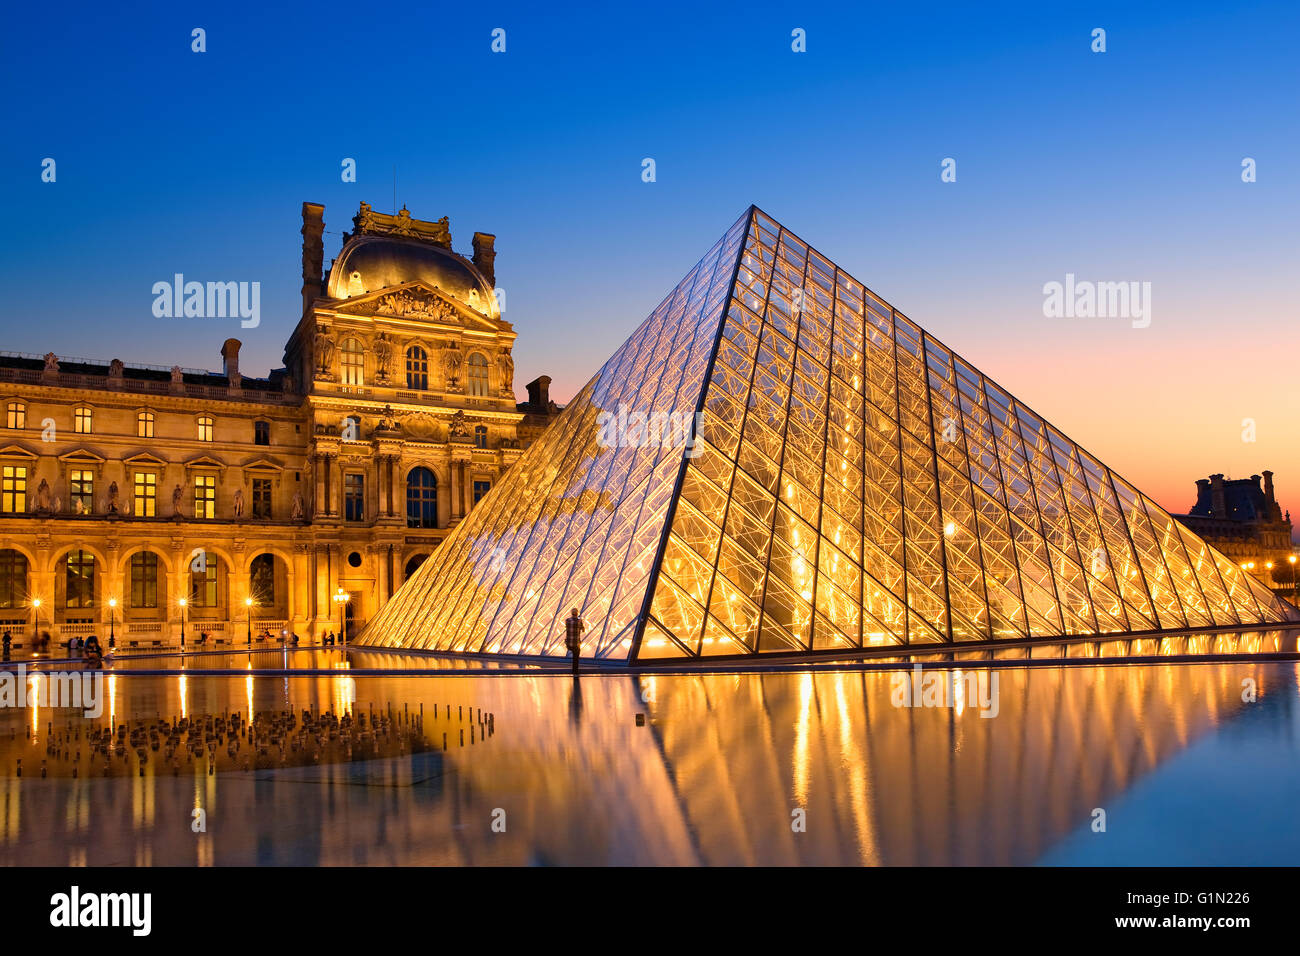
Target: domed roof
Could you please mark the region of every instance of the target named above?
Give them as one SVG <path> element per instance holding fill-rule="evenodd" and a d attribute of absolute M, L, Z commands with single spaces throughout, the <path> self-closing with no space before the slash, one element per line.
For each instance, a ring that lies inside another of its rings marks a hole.
<path fill-rule="evenodd" d="M 414 282 L 437 288 L 463 304 L 476 303 L 479 312 L 496 316 L 495 296 L 485 278 L 468 260 L 441 246 L 424 241 L 387 235 L 364 235 L 351 238 L 331 267 L 326 293 L 330 298 L 342 299 Z M 471 290 L 477 294 L 471 299 Z"/>

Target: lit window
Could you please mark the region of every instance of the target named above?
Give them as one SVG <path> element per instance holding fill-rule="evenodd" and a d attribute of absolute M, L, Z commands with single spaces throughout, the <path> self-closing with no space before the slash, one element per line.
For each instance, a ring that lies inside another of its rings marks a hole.
<path fill-rule="evenodd" d="M 340 347 L 342 384 L 346 386 L 360 386 L 364 384 L 364 353 L 360 342 L 352 337 L 342 343 Z"/>
<path fill-rule="evenodd" d="M 407 527 L 418 528 L 437 528 L 437 478 L 429 468 L 417 467 L 407 475 Z"/>
<path fill-rule="evenodd" d="M 213 442 L 214 421 L 212 417 L 208 416 L 202 416 L 197 420 L 198 434 L 198 440 L 202 442 Z"/>
<path fill-rule="evenodd" d="M 137 436 L 144 438 L 153 438 L 155 435 L 155 416 L 153 412 L 149 411 L 140 411 L 137 416 Z"/>
<path fill-rule="evenodd" d="M 7 513 L 22 513 L 26 511 L 27 466 L 4 465 L 2 471 L 0 481 L 0 512 Z"/>
<path fill-rule="evenodd" d="M 364 517 L 364 475 L 357 473 L 348 473 L 344 475 L 345 485 L 345 521 L 362 521 Z"/>
<path fill-rule="evenodd" d="M 419 346 L 411 346 L 406 353 L 406 368 L 407 388 L 413 390 L 428 390 L 428 355 L 425 349 Z"/>
<path fill-rule="evenodd" d="M 190 562 L 190 576 L 191 582 L 189 604 L 194 607 L 211 608 L 218 606 L 218 558 L 214 553 L 204 552 L 201 556 L 197 556 Z"/>
<path fill-rule="evenodd" d="M 89 512 L 93 511 L 94 472 L 90 470 L 72 470 L 69 475 L 70 504 L 78 513 Z"/>
<path fill-rule="evenodd" d="M 93 608 L 95 603 L 95 559 L 91 553 L 81 550 L 73 550 L 67 556 L 65 570 L 65 608 Z"/>
<path fill-rule="evenodd" d="M 16 609 L 24 607 L 27 601 L 28 561 L 22 553 L 12 549 L 0 550 L 0 608 L 9 609 Z"/>
<path fill-rule="evenodd" d="M 80 434 L 88 434 L 92 432 L 93 416 L 93 410 L 86 406 L 78 406 L 74 412 L 74 432 Z"/>
<path fill-rule="evenodd" d="M 20 402 L 10 402 L 7 406 L 7 427 L 11 429 L 21 429 L 26 427 L 26 406 Z"/>
<path fill-rule="evenodd" d="M 157 485 L 157 474 L 152 472 L 136 472 L 134 476 L 134 501 L 133 512 L 136 516 L 145 517 L 156 517 Z"/>
<path fill-rule="evenodd" d="M 195 477 L 194 491 L 195 503 L 195 517 L 202 519 L 215 519 L 216 477 L 211 475 L 200 475 Z"/>
<path fill-rule="evenodd" d="M 131 607 L 151 609 L 158 607 L 158 555 L 152 552 L 138 552 L 132 556 L 130 569 L 131 577 Z"/>
<path fill-rule="evenodd" d="M 488 393 L 488 364 L 486 358 L 481 353 L 472 353 L 468 361 L 468 395 L 475 397 L 486 397 Z"/>

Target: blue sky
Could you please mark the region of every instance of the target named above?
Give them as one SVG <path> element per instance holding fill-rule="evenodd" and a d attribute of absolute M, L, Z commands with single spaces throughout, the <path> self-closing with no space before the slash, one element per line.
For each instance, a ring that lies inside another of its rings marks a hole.
<path fill-rule="evenodd" d="M 288 10 L 196 5 L 15 8 L 0 53 L 9 113 L 0 161 L 8 222 L 0 234 L 0 349 L 218 368 L 220 343 L 231 334 L 245 340 L 243 371 L 257 376 L 280 364 L 282 345 L 300 314 L 300 202 L 325 203 L 327 262 L 361 199 L 386 212 L 405 203 L 418 218 L 450 217 L 454 247 L 467 253 L 475 229 L 497 234 L 497 274 L 517 331 L 517 384 L 549 372 L 559 399 L 576 390 L 751 201 L 760 205 L 1174 510 L 1187 507 L 1197 475 L 1278 470 L 1280 487 L 1300 483 L 1299 392 L 1289 380 L 1297 341 L 1295 295 L 1300 10 L 1282 3 L 944 5 L 616 5 L 551 9 L 534 5 L 421 4 L 392 10 L 328 2 Z M 1153 282 L 1153 325 L 1138 331 L 1122 320 L 1045 319 L 1041 286 L 1065 276 Z M 151 285 L 178 272 L 194 279 L 261 281 L 262 326 L 244 331 L 235 320 L 154 318 Z M 358 160 L 358 183 L 340 181 L 342 158 Z M 1258 161 L 1258 182 L 1241 183 L 1242 157 Z M 191 28 L 207 30 L 207 53 L 191 53 Z M 940 161 L 957 159 L 957 182 L 940 182 Z M 1242 418 L 1258 421 L 1258 442 L 1241 442 Z M 40 182 L 42 158 L 57 160 L 57 182 Z M 1092 29 L 1107 30 L 1107 52 L 1090 51 Z M 642 158 L 655 158 L 657 182 L 641 182 Z M 506 53 L 489 50 L 494 27 L 506 29 Z M 791 52 L 793 28 L 807 31 L 807 53 Z"/>

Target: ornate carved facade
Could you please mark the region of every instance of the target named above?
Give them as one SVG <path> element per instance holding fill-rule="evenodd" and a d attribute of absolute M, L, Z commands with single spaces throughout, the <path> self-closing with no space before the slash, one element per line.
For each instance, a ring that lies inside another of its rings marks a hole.
<path fill-rule="evenodd" d="M 376 213 L 364 202 L 329 271 L 323 271 L 323 206 L 303 203 L 303 313 L 285 348 L 285 367 L 260 380 L 239 373 L 239 340 L 224 343 L 222 373 L 61 359 L 56 355 L 0 358 L 4 413 L 0 437 L 0 624 L 19 645 L 48 630 L 56 639 L 90 631 L 125 642 L 177 644 L 182 634 L 240 643 L 253 634 L 291 629 L 304 638 L 339 630 L 341 607 L 356 631 L 475 504 L 522 452 L 520 425 L 529 441 L 555 412 L 517 406 L 513 386 L 515 332 L 496 306 L 493 235 L 475 233 L 472 260 L 452 252 L 449 223 Z"/>

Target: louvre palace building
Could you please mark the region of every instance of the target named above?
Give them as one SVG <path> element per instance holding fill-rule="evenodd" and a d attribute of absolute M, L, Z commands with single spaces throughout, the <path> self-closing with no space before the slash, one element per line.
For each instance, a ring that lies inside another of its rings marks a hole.
<path fill-rule="evenodd" d="M 559 410 L 548 399 L 549 377 L 530 383 L 528 403 L 515 403 L 512 325 L 501 317 L 495 290 L 494 235 L 474 233 L 471 258 L 453 252 L 448 220 L 414 220 L 405 208 L 390 216 L 362 204 L 329 270 L 323 270 L 324 206 L 302 204 L 302 316 L 284 348 L 284 367 L 261 379 L 240 374 L 238 339 L 224 341 L 221 372 L 13 353 L 0 356 L 3 428 L 0 438 L 0 626 L 20 648 L 42 632 L 57 641 L 93 633 L 122 647 L 232 642 L 288 630 L 303 639 L 359 628 L 467 514 Z"/>

